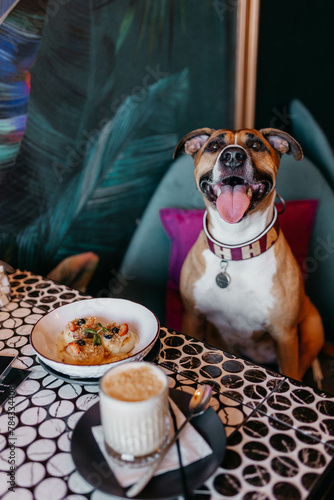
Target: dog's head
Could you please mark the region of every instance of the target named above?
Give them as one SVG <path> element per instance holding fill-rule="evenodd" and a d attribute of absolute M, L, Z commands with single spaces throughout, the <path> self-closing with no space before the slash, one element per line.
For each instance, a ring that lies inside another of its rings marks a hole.
<path fill-rule="evenodd" d="M 174 158 L 181 153 L 186 153 L 193 157 L 195 165 L 195 178 L 198 188 L 202 193 L 208 203 L 214 206 L 225 221 L 231 223 L 236 223 L 243 219 L 249 212 L 273 202 L 277 172 L 282 154 L 292 154 L 296 160 L 301 160 L 303 156 L 301 147 L 288 133 L 278 130 L 269 128 L 258 131 L 253 129 L 245 129 L 237 131 L 225 129 L 215 130 L 208 128 L 203 128 L 191 132 L 182 138 L 175 150 Z"/>

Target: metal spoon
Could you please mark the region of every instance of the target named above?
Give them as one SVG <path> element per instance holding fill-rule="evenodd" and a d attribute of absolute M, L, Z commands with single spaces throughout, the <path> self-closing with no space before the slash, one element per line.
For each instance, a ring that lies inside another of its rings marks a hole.
<path fill-rule="evenodd" d="M 196 389 L 189 403 L 190 412 L 178 430 L 161 453 L 157 459 L 141 478 L 132 486 L 129 489 L 126 493 L 126 497 L 132 498 L 142 491 L 148 483 L 158 468 L 164 457 L 175 442 L 186 425 L 192 418 L 201 414 L 209 408 L 212 391 L 211 385 L 199 385 Z"/>

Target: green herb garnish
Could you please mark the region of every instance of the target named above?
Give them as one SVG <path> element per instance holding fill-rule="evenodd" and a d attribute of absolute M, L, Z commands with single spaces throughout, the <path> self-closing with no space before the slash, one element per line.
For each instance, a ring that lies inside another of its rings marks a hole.
<path fill-rule="evenodd" d="M 100 328 L 99 327 L 98 334 L 102 329 L 102 331 L 110 333 L 109 329 L 108 329 L 101 324 L 102 323 L 97 323 L 97 324 Z"/>
<path fill-rule="evenodd" d="M 95 332 L 93 339 L 93 345 L 101 345 L 102 341 L 101 343 L 101 338 L 99 334 Z"/>
<path fill-rule="evenodd" d="M 100 323 L 97 323 L 98 326 L 105 331 L 110 331 Z"/>
<path fill-rule="evenodd" d="M 84 332 L 82 332 L 87 334 L 88 333 L 96 334 L 97 333 L 96 330 L 89 328 L 85 328 Z"/>

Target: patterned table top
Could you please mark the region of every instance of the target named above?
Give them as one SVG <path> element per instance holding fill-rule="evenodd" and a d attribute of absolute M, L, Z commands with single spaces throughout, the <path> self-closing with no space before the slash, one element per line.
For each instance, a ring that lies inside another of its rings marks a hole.
<path fill-rule="evenodd" d="M 279 499 L 294 500 L 319 497 L 318 488 L 323 480 L 328 482 L 334 453 L 334 398 L 330 396 L 178 332 L 161 327 L 161 351 L 156 361 L 168 375 L 170 386 L 192 394 L 198 383 L 210 383 L 214 390 L 212 406 L 224 424 L 227 436 L 227 451 L 223 462 L 213 475 L 192 497 L 199 500 L 221 498 L 252 500 Z M 29 343 L 29 335 L 34 324 L 48 310 L 84 297 L 79 292 L 28 272 L 17 271 L 9 276 L 12 289 L 12 301 L 0 311 L 0 351 L 2 355 L 18 356 L 14 363 L 17 368 L 30 368 L 31 374 L 19 387 L 15 396 L 15 476 L 16 488 L 14 493 L 8 491 L 9 454 L 8 417 L 5 406 L 0 408 L 0 497 L 4 499 L 27 500 L 62 500 L 101 500 L 113 498 L 92 487 L 76 470 L 70 451 L 71 436 L 76 424 L 85 411 L 98 401 L 98 386 L 72 384 L 47 373 L 38 362 Z"/>

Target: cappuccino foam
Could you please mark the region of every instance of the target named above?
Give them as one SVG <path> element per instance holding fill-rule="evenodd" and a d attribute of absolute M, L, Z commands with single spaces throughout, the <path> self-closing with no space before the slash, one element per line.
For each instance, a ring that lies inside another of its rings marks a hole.
<path fill-rule="evenodd" d="M 163 381 L 159 378 L 151 367 L 144 365 L 145 366 L 133 367 L 129 366 L 122 370 L 112 374 L 103 380 L 103 391 L 109 396 L 115 399 L 132 402 L 141 401 L 152 398 L 160 393 L 164 386 Z"/>

